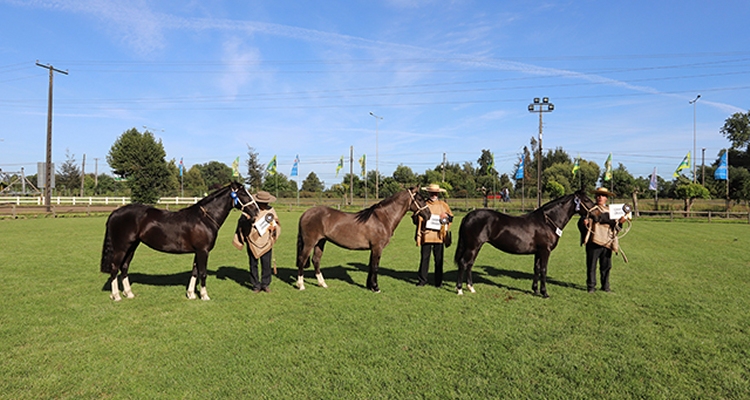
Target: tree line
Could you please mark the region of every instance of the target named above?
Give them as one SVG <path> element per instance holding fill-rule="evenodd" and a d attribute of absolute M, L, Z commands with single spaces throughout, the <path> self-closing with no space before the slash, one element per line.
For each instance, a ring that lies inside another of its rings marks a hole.
<path fill-rule="evenodd" d="M 281 197 L 339 197 L 353 203 L 354 198 L 374 197 L 376 181 L 380 183 L 379 192 L 381 198 L 387 197 L 406 187 L 438 183 L 447 190 L 447 196 L 455 198 L 478 198 L 507 188 L 512 197 L 536 198 L 538 190 L 536 168 L 538 159 L 537 142 L 533 136 L 524 149 L 511 174 L 498 172 L 494 167 L 493 155 L 489 149 L 482 149 L 476 162 L 444 163 L 420 173 L 401 163 L 390 176 L 377 176 L 374 170 L 367 171 L 365 176 L 345 173 L 341 180 L 327 189 L 315 173 L 311 171 L 298 187 L 295 180 L 263 164 L 254 148 L 248 146 L 247 157 L 241 171 L 237 161 L 232 167 L 217 161 L 194 165 L 185 171 L 181 163 L 174 159 L 167 161 L 163 143 L 147 130 L 143 132 L 133 128 L 124 132 L 113 144 L 106 158 L 114 177 L 107 174 L 82 174 L 73 154 L 66 152 L 66 160 L 56 172 L 56 191 L 58 195 L 76 196 L 81 194 L 81 181 L 83 177 L 83 195 L 131 196 L 133 202 L 153 204 L 161 197 L 183 196 L 200 197 L 234 180 L 243 181 L 252 191 L 265 190 Z M 607 168 L 589 160 L 572 158 L 562 147 L 548 150 L 541 158 L 542 170 L 542 193 L 544 197 L 555 198 L 582 188 L 592 189 L 598 186 L 611 187 L 616 193 L 637 198 L 671 198 L 685 200 L 685 209 L 689 211 L 696 198 L 717 198 L 736 203 L 750 201 L 750 112 L 731 114 L 720 131 L 731 144 L 709 165 L 696 169 L 696 183 L 682 175 L 669 181 L 657 176 L 656 190 L 649 190 L 651 176 L 634 177 L 623 164 Z M 728 194 L 726 181 L 714 179 L 714 173 L 725 150 L 729 157 L 728 173 L 729 177 Z M 522 164 L 525 168 L 521 175 L 518 170 Z M 35 174 L 28 177 L 33 183 Z"/>

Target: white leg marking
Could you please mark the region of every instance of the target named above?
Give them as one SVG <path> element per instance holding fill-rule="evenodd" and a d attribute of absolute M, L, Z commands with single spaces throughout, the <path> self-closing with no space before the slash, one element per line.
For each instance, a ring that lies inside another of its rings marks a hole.
<path fill-rule="evenodd" d="M 457 289 L 457 295 L 463 295 L 463 290 L 461 289 Z"/>
<path fill-rule="evenodd" d="M 297 285 L 299 290 L 305 290 L 305 288 L 303 276 L 299 275 L 297 281 Z"/>
<path fill-rule="evenodd" d="M 470 290 L 471 293 L 476 293 L 476 291 L 473 286 L 474 285 L 467 285 L 469 290 Z"/>
<path fill-rule="evenodd" d="M 127 298 L 131 299 L 135 297 L 132 291 L 129 281 L 129 277 L 125 277 L 122 281 L 123 285 L 123 291 L 126 297 Z"/>
<path fill-rule="evenodd" d="M 119 301 L 123 300 L 121 299 L 118 286 L 117 277 L 116 277 L 112 279 L 111 286 L 111 293 L 110 298 L 115 301 Z"/>
<path fill-rule="evenodd" d="M 192 300 L 196 299 L 195 290 L 196 281 L 196 277 L 192 276 L 191 277 L 187 291 L 186 295 L 188 299 Z"/>
<path fill-rule="evenodd" d="M 202 286 L 200 290 L 200 295 L 202 300 L 206 301 L 210 300 L 209 296 L 208 296 L 206 287 L 204 286 Z"/>
<path fill-rule="evenodd" d="M 328 288 L 327 284 L 326 284 L 322 273 L 318 273 L 317 275 L 316 273 L 316 277 L 320 286 L 324 288 Z"/>

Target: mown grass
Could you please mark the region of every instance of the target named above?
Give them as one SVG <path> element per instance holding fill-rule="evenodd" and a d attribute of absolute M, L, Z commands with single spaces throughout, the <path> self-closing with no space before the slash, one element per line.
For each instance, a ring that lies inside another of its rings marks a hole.
<path fill-rule="evenodd" d="M 474 270 L 477 293 L 455 296 L 454 247 L 446 251 L 446 281 L 442 287 L 415 287 L 418 256 L 409 219 L 404 220 L 384 253 L 380 274 L 380 295 L 365 290 L 368 254 L 327 246 L 322 262 L 329 289 L 318 288 L 311 271 L 306 272 L 307 290 L 301 293 L 293 287 L 296 228 L 300 212 L 280 212 L 283 233 L 275 251 L 279 270 L 268 293 L 253 294 L 247 287 L 247 256 L 230 245 L 237 213 L 231 215 L 209 260 L 209 303 L 184 299 L 192 257 L 162 254 L 142 246 L 137 252 L 130 271 L 136 298 L 115 303 L 108 299 L 107 276 L 98 272 L 105 217 L 0 221 L 0 353 L 0 398 L 383 398 L 750 398 L 749 330 L 750 226 L 742 224 L 709 224 L 639 221 L 621 242 L 631 263 L 614 260 L 613 293 L 586 294 L 584 256 L 574 224 L 569 225 L 551 258 L 548 288 L 552 297 L 544 299 L 530 295 L 533 257 L 507 255 L 487 246 L 481 250 Z"/>

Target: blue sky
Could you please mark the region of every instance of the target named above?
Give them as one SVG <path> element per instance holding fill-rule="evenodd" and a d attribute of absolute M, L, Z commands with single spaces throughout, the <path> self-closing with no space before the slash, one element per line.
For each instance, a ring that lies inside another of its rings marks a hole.
<path fill-rule="evenodd" d="M 35 65 L 35 60 L 70 73 L 54 76 L 53 161 L 60 166 L 69 150 L 79 164 L 86 154 L 86 172 L 92 172 L 97 158 L 98 172 L 110 172 L 105 160 L 110 147 L 126 129 L 147 127 L 161 139 L 169 159 L 183 160 L 187 166 L 216 160 L 229 165 L 238 155 L 245 163 L 248 145 L 254 147 L 264 164 L 277 154 L 279 171 L 288 176 L 295 156 L 299 153 L 301 180 L 312 170 L 329 186 L 342 180 L 334 174 L 339 158 L 353 147 L 355 162 L 364 152 L 370 170 L 376 167 L 387 177 L 401 163 L 420 173 L 441 163 L 444 152 L 450 163 L 476 162 L 484 148 L 494 152 L 498 172 L 512 175 L 520 152 L 538 132 L 538 115 L 526 110 L 533 97 L 549 97 L 556 110 L 543 116 L 543 149 L 563 148 L 568 154 L 603 164 L 609 152 L 635 176 L 648 176 L 656 166 L 659 175 L 668 180 L 686 153 L 693 150 L 693 106 L 688 102 L 701 94 L 695 107 L 698 166 L 703 147 L 708 165 L 729 142 L 718 132 L 729 115 L 750 110 L 750 36 L 745 33 L 750 14 L 750 1 L 660 1 L 603 2 L 595 1 L 442 1 L 420 0 L 302 2 L 294 1 L 0 0 L 0 169 L 36 174 L 36 163 L 45 158 L 48 71 Z"/>

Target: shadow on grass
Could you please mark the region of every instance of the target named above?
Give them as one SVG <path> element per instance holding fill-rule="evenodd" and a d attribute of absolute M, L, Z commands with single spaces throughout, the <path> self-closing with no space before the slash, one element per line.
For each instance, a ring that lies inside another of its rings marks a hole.
<path fill-rule="evenodd" d="M 478 267 L 483 269 L 488 276 L 497 277 L 507 277 L 516 280 L 524 280 L 532 283 L 534 278 L 533 273 L 526 272 L 515 270 L 510 270 L 497 268 L 490 266 L 474 266 L 475 270 Z M 584 291 L 587 290 L 586 286 L 570 282 L 563 282 L 549 277 L 548 274 L 547 279 L 548 284 L 562 287 L 571 288 Z M 520 290 L 524 292 L 533 293 L 529 290 Z M 475 276 L 478 273 L 474 272 Z M 476 277 L 474 282 L 477 282 Z"/>

